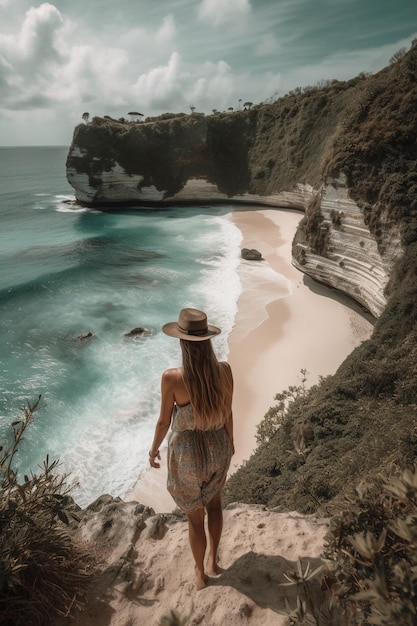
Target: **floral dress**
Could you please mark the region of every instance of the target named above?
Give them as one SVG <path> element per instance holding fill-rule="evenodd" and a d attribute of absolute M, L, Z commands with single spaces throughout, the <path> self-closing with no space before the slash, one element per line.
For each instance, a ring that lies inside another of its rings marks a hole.
<path fill-rule="evenodd" d="M 179 508 L 186 513 L 190 513 L 207 504 L 223 486 L 232 456 L 232 448 L 229 437 L 224 426 L 209 430 L 200 430 L 194 429 L 194 420 L 191 404 L 175 407 L 172 420 L 171 431 L 168 442 L 168 469 L 167 488 Z"/>

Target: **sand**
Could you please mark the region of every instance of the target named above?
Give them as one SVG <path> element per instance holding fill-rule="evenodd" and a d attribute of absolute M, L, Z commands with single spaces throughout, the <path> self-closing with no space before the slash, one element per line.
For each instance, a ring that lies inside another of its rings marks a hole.
<path fill-rule="evenodd" d="M 251 505 L 230 505 L 224 512 L 224 529 L 219 551 L 219 575 L 209 577 L 206 588 L 196 591 L 193 560 L 189 546 L 187 523 L 172 516 L 158 514 L 146 518 L 145 526 L 139 525 L 135 510 L 136 503 L 123 503 L 112 501 L 91 515 L 83 528 L 82 537 L 92 545 L 99 559 L 99 569 L 94 583 L 90 586 L 86 605 L 70 624 L 74 626 L 169 626 L 162 618 L 174 611 L 183 620 L 188 618 L 187 626 L 243 626 L 283 626 L 288 623 L 285 613 L 287 603 L 294 609 L 299 591 L 296 585 L 288 586 L 286 576 L 297 570 L 299 562 L 304 573 L 309 566 L 311 572 L 327 564 L 321 558 L 324 534 L 328 531 L 326 521 L 294 513 L 282 513 Z M 309 587 L 314 603 L 318 606 L 321 600 L 319 590 L 321 581 L 317 580 Z M 170 626 L 185 624 L 175 620 Z M 63 626 L 69 622 L 65 620 L 57 623 Z"/>
<path fill-rule="evenodd" d="M 256 446 L 256 426 L 274 403 L 274 396 L 292 385 L 300 385 L 302 379 L 301 370 L 307 370 L 307 386 L 314 384 L 323 376 L 334 373 L 351 351 L 371 335 L 373 327 L 369 317 L 349 299 L 336 291 L 314 282 L 291 265 L 291 244 L 302 213 L 290 210 L 266 209 L 235 209 L 229 216 L 242 232 L 241 248 L 255 248 L 260 251 L 264 261 L 243 261 L 240 271 L 242 287 L 235 324 L 229 339 L 229 360 L 233 372 L 235 385 L 233 409 L 236 452 L 232 460 L 231 471 L 235 471 L 252 453 Z M 166 490 L 166 449 L 162 449 L 161 469 L 147 471 L 125 497 L 126 500 L 136 500 L 151 507 L 157 512 L 171 512 L 176 506 Z"/>

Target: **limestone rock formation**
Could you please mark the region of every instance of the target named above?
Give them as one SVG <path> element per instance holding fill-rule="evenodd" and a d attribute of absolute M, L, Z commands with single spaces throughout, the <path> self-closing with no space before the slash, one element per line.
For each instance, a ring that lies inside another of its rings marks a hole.
<path fill-rule="evenodd" d="M 249 165 L 250 147 L 253 137 L 249 112 L 235 117 L 226 114 L 213 119 L 196 114 L 170 118 L 137 125 L 129 125 L 96 117 L 91 124 L 78 126 L 75 130 L 73 141 L 67 159 L 67 179 L 74 189 L 77 201 L 84 205 L 102 208 L 121 205 L 152 206 L 179 204 L 222 203 L 231 201 L 249 204 L 254 203 L 305 210 L 315 193 L 311 185 L 295 181 L 289 189 L 272 184 L 260 194 L 256 188 L 260 186 L 251 182 L 252 176 Z"/>
<path fill-rule="evenodd" d="M 320 254 L 312 250 L 306 241 L 302 226 L 298 231 L 293 243 L 293 264 L 299 269 L 317 280 L 348 294 L 360 303 L 377 318 L 382 312 L 386 303 L 384 289 L 388 281 L 390 272 L 396 259 L 401 255 L 402 251 L 399 225 L 392 225 L 384 251 L 380 252 L 375 238 L 365 223 L 364 214 L 356 203 L 350 198 L 345 176 L 341 175 L 337 180 L 329 178 L 323 192 L 320 205 L 321 219 L 320 227 L 326 238 L 324 251 Z"/>

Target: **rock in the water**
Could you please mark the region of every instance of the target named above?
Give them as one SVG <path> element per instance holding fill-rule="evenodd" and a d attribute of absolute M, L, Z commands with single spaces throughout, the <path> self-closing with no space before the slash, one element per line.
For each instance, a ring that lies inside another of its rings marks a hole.
<path fill-rule="evenodd" d="M 241 252 L 241 257 L 246 260 L 254 261 L 258 261 L 263 260 L 262 254 L 258 251 L 259 250 L 254 249 L 243 248 Z"/>
<path fill-rule="evenodd" d="M 150 334 L 150 330 L 142 327 L 136 327 L 123 335 L 126 337 L 134 338 L 139 337 Z"/>
<path fill-rule="evenodd" d="M 93 338 L 94 336 L 92 332 L 88 331 L 82 333 L 75 338 L 78 341 L 82 341 Z"/>

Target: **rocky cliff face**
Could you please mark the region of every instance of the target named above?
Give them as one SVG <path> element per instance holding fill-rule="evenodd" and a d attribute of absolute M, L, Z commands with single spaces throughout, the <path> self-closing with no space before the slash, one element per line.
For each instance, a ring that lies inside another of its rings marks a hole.
<path fill-rule="evenodd" d="M 329 285 L 348 294 L 360 303 L 377 318 L 382 312 L 386 303 L 384 292 L 393 265 L 402 252 L 400 232 L 399 225 L 393 225 L 383 253 L 378 248 L 377 241 L 365 222 L 364 215 L 359 206 L 350 198 L 345 175 L 340 175 L 338 179 L 328 178 L 320 199 L 320 229 L 324 234 L 325 239 L 322 253 L 315 252 L 308 244 L 303 223 L 299 228 L 293 243 L 293 262 L 296 267 L 318 281 Z"/>
<path fill-rule="evenodd" d="M 150 123 L 128 124 L 95 118 L 92 124 L 77 127 L 67 160 L 67 178 L 75 190 L 77 201 L 85 205 L 102 207 L 120 205 L 155 206 L 185 203 L 215 203 L 234 202 L 294 208 L 304 210 L 309 206 L 315 192 L 313 186 L 298 181 L 289 189 L 274 185 L 268 190 L 258 190 L 251 180 L 252 176 L 249 167 L 250 145 L 253 140 L 249 112 L 242 112 L 233 117 L 229 114 L 207 118 L 198 114 L 169 118 Z"/>
<path fill-rule="evenodd" d="M 312 88 L 288 95 L 271 104 L 260 105 L 248 111 L 215 114 L 169 115 L 142 123 L 130 123 L 95 117 L 91 124 L 77 126 L 67 160 L 67 176 L 79 203 L 100 208 L 119 205 L 152 206 L 176 204 L 246 203 L 303 210 L 305 214 L 294 242 L 294 264 L 316 279 L 345 292 L 378 317 L 386 303 L 385 289 L 394 264 L 401 255 L 405 229 L 414 210 L 413 189 L 417 183 L 415 142 L 416 132 L 415 118 L 417 49 L 416 44 L 404 58 L 374 76 L 360 76 L 347 82 L 334 81 L 322 88 Z"/>

